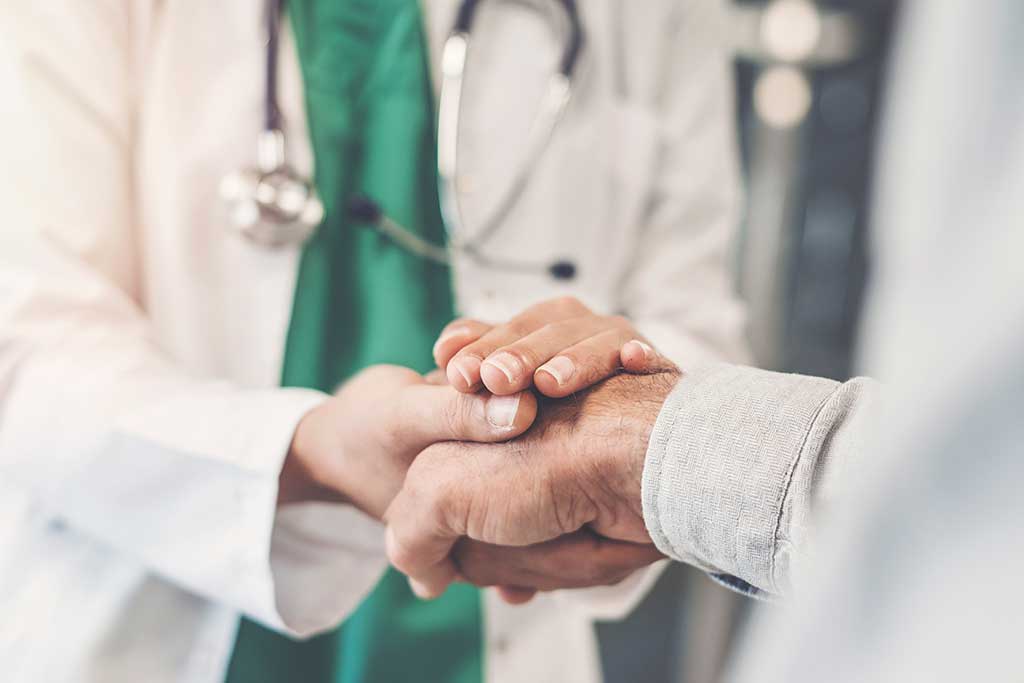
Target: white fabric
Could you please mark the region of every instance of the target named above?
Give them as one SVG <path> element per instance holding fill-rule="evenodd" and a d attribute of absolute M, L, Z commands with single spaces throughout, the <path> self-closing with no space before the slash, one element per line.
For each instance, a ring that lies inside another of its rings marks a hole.
<path fill-rule="evenodd" d="M 751 634 L 752 647 L 731 680 L 770 683 L 897 681 L 940 683 L 1021 679 L 1019 637 L 1024 627 L 1024 596 L 1017 585 L 1024 572 L 1024 500 L 1022 496 L 1024 427 L 1024 268 L 1021 264 L 1024 235 L 1024 50 L 1020 37 L 1024 7 L 1018 0 L 928 2 L 913 0 L 904 7 L 881 150 L 873 238 L 876 262 L 862 341 L 862 368 L 885 381 L 886 406 L 862 453 L 864 475 L 844 488 L 820 534 L 820 551 L 792 610 L 766 617 Z"/>
<path fill-rule="evenodd" d="M 0 258 L 0 604 L 0 652 L 4 681 L 221 681 L 240 612 L 299 635 L 329 628 L 343 619 L 375 583 L 384 566 L 378 524 L 343 506 L 310 506 L 274 513 L 277 475 L 295 424 L 322 397 L 314 392 L 277 389 L 297 263 L 297 250 L 264 251 L 230 235 L 216 193 L 221 176 L 253 161 L 262 103 L 262 3 L 256 0 L 198 3 L 179 0 L 4 2 L 0 27 L 13 49 L 27 95 L 25 120 L 4 129 L 3 148 L 31 163 L 13 178 L 24 223 Z M 655 0 L 634 6 L 596 0 L 581 7 L 589 37 L 577 95 L 522 204 L 489 248 L 532 258 L 576 257 L 581 278 L 558 285 L 544 277 L 489 273 L 459 262 L 455 284 L 462 312 L 495 321 L 552 295 L 575 294 L 602 310 L 625 313 L 677 360 L 742 357 L 741 309 L 730 291 L 729 248 L 739 200 L 728 67 L 716 2 Z M 543 80 L 554 45 L 545 25 L 514 3 L 484 3 L 476 33 L 465 120 L 465 167 L 502 178 L 522 127 L 534 114 L 527 94 Z M 604 614 L 625 613 L 650 581 L 640 577 L 632 591 L 603 591 L 599 602 L 551 595 L 520 612 L 487 599 L 488 681 L 594 681 L 600 678 L 589 606 Z M 293 164 L 308 171 L 311 164 L 298 66 L 289 35 L 282 50 L 281 95 Z M 440 0 L 426 4 L 433 54 L 451 23 L 454 1 Z M 493 194 L 466 185 L 470 214 Z"/>

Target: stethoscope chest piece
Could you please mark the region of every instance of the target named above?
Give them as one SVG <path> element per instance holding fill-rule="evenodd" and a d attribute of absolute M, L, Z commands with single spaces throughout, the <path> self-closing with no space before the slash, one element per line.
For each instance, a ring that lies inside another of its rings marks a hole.
<path fill-rule="evenodd" d="M 306 242 L 323 220 L 324 209 L 313 184 L 284 162 L 283 137 L 278 130 L 270 130 L 261 135 L 258 167 L 239 170 L 224 177 L 220 185 L 220 194 L 228 209 L 228 219 L 233 229 L 254 243 L 266 247 L 298 246 Z"/>

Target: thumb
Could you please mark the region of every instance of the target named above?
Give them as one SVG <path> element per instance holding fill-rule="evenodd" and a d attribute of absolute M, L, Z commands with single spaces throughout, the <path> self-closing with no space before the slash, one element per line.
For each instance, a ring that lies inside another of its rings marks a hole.
<path fill-rule="evenodd" d="M 392 503 L 385 515 L 388 524 L 385 536 L 387 556 L 393 566 L 408 576 L 410 588 L 420 599 L 433 599 L 442 595 L 450 584 L 459 578 L 457 569 L 449 554 L 458 536 L 433 523 L 436 519 L 429 513 L 423 513 L 416 503 L 416 496 L 408 494 L 404 488 Z"/>
<path fill-rule="evenodd" d="M 448 386 L 417 384 L 402 389 L 395 407 L 397 412 L 394 423 L 407 447 L 419 451 L 436 442 L 447 441 L 497 442 L 511 439 L 524 433 L 532 424 L 537 414 L 537 402 L 535 396 L 529 391 L 507 396 L 494 396 L 487 392 L 471 394 L 461 393 Z"/>

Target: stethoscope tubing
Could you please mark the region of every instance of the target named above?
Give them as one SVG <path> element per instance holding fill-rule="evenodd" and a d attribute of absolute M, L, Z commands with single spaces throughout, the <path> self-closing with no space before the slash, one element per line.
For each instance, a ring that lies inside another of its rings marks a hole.
<path fill-rule="evenodd" d="M 443 220 L 448 236 L 448 245 L 438 245 L 422 238 L 391 218 L 370 198 L 363 196 L 353 197 L 347 210 L 351 218 L 373 228 L 402 248 L 432 262 L 450 264 L 453 251 L 467 256 L 479 265 L 519 272 L 545 271 L 557 279 L 569 279 L 575 276 L 575 265 L 565 260 L 545 265 L 486 257 L 480 248 L 497 233 L 529 185 L 530 176 L 548 147 L 571 98 L 574 74 L 584 43 L 584 34 L 575 0 L 558 0 L 568 21 L 569 33 L 556 70 L 552 75 L 537 112 L 525 153 L 509 183 L 472 237 L 468 237 L 457 185 L 459 174 L 459 138 L 465 68 L 471 40 L 473 22 L 481 0 L 463 0 L 458 9 L 454 25 L 444 46 L 442 58 L 442 78 L 438 108 L 437 143 L 438 191 Z M 260 142 L 260 167 L 264 173 L 272 173 L 279 167 L 285 168 L 283 123 L 279 107 L 277 73 L 284 0 L 268 0 L 266 7 L 266 54 L 264 118 Z"/>

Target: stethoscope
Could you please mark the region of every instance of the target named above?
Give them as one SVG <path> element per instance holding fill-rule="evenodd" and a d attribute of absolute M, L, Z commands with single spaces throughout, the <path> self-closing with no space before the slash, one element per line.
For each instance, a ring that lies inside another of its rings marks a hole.
<path fill-rule="evenodd" d="M 546 273 L 559 280 L 573 279 L 577 271 L 574 263 L 565 259 L 546 264 L 497 258 L 482 253 L 482 246 L 495 235 L 522 196 L 565 111 L 572 94 L 573 78 L 584 38 L 575 0 L 558 0 L 567 19 L 569 32 L 556 72 L 551 75 L 534 121 L 524 154 L 511 180 L 472 238 L 466 237 L 462 206 L 455 183 L 459 175 L 459 130 L 464 78 L 472 24 L 480 0 L 463 0 L 457 14 L 456 22 L 443 47 L 437 133 L 437 159 L 440 205 L 449 241 L 448 247 L 427 241 L 390 217 L 374 199 L 362 195 L 351 198 L 348 208 L 351 219 L 378 231 L 403 249 L 434 263 L 451 264 L 453 250 L 481 266 L 525 273 Z M 231 226 L 251 241 L 266 247 L 299 246 L 307 241 L 324 219 L 324 208 L 312 182 L 289 165 L 285 153 L 285 139 L 277 92 L 277 65 L 283 0 L 269 0 L 266 24 L 267 35 L 264 124 L 257 143 L 257 165 L 227 175 L 221 183 L 221 194 L 228 205 Z"/>

